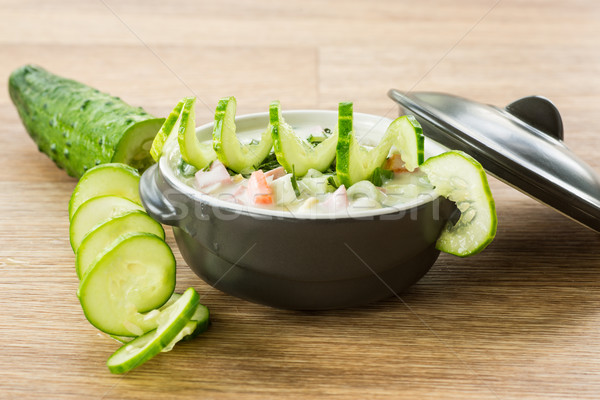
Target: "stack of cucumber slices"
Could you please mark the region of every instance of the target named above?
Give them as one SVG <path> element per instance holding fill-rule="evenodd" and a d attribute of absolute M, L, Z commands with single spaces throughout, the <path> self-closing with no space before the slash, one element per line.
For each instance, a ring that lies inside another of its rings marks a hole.
<path fill-rule="evenodd" d="M 421 126 L 413 116 L 407 115 L 399 117 L 392 122 L 378 145 L 373 147 L 362 146 L 355 135 L 353 124 L 353 103 L 345 102 L 339 104 L 338 124 L 335 130 L 315 143 L 297 135 L 289 124 L 283 119 L 279 101 L 271 102 L 269 109 L 269 123 L 259 140 L 244 144 L 237 138 L 235 121 L 236 101 L 235 97 L 227 97 L 220 100 L 216 109 L 212 140 L 200 141 L 195 132 L 194 108 L 195 97 L 182 99 L 168 117 L 152 144 L 151 153 L 156 162 L 163 154 L 173 148 L 181 154 L 182 162 L 198 170 L 209 168 L 212 162 L 218 159 L 227 167 L 231 174 L 249 174 L 258 169 L 272 169 L 281 166 L 295 177 L 301 177 L 312 169 L 333 172 L 332 180 L 336 186 L 343 185 L 347 188 L 361 181 L 372 180 L 388 161 L 400 158 L 405 171 L 411 172 L 418 169 L 425 172 L 438 194 L 455 202 L 461 214 L 456 223 L 449 223 L 437 242 L 437 248 L 442 251 L 463 257 L 478 253 L 486 247 L 495 236 L 497 221 L 494 202 L 484 170 L 478 162 L 463 152 L 453 150 L 424 161 L 424 138 Z"/>
<path fill-rule="evenodd" d="M 176 261 L 171 250 L 164 240 L 165 234 L 161 225 L 146 214 L 139 198 L 138 186 L 140 177 L 136 170 L 124 164 L 111 163 L 100 165 L 89 170 L 83 175 L 74 190 L 69 205 L 70 231 L 70 242 L 76 256 L 76 271 L 80 280 L 78 296 L 85 315 L 92 325 L 125 344 L 107 362 L 110 372 L 123 373 L 143 363 L 162 351 L 168 351 L 180 340 L 195 336 L 207 329 L 209 318 L 208 309 L 199 303 L 199 296 L 192 287 L 181 295 L 173 293 L 175 288 Z"/>

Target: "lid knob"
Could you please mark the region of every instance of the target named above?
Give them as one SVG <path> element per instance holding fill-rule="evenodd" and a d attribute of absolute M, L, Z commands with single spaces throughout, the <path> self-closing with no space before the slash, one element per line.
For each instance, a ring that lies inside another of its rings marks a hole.
<path fill-rule="evenodd" d="M 508 112 L 524 122 L 544 133 L 558 140 L 562 141 L 564 137 L 562 119 L 558 110 L 550 100 L 540 96 L 530 96 L 522 98 L 511 103 L 505 107 Z"/>

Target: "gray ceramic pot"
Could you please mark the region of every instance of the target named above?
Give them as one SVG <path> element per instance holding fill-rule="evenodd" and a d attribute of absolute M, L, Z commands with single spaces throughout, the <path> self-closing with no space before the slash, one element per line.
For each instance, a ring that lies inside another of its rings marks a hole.
<path fill-rule="evenodd" d="M 447 221 L 456 210 L 453 203 L 433 195 L 422 197 L 403 209 L 374 210 L 353 216 L 332 217 L 316 216 L 296 217 L 288 213 L 246 208 L 202 194 L 178 180 L 163 157 L 160 163 L 150 168 L 143 174 L 140 185 L 140 194 L 145 208 L 151 216 L 162 223 L 172 226 L 177 243 L 184 260 L 197 275 L 214 287 L 237 297 L 279 308 L 309 310 L 342 308 L 363 305 L 389 297 L 401 292 L 419 280 L 435 262 L 439 253 L 433 245 Z M 285 119 L 294 126 L 313 115 L 319 114 L 321 126 L 327 126 L 327 122 L 334 124 L 338 113 L 323 111 L 284 112 Z M 266 127 L 267 113 L 237 118 L 238 131 L 252 130 L 253 123 Z M 382 118 L 363 114 L 355 114 L 355 124 L 379 122 Z M 209 125 L 198 128 L 198 135 L 202 137 L 213 128 Z M 435 153 L 442 150 L 433 143 L 429 143 Z M 375 130 L 373 136 L 381 133 Z"/>

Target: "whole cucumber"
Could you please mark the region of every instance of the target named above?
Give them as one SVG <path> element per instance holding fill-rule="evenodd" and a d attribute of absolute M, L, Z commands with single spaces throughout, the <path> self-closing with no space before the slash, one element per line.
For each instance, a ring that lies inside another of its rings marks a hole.
<path fill-rule="evenodd" d="M 28 133 L 37 144 L 40 151 L 49 156 L 60 168 L 64 168 L 69 175 L 79 178 L 88 169 L 96 165 L 112 162 L 124 163 L 142 171 L 153 163 L 149 151 L 154 137 L 159 130 L 164 120 L 150 115 L 141 108 L 130 106 L 118 98 L 102 92 L 81 83 L 55 75 L 37 66 L 26 65 L 14 70 L 9 79 L 9 92 Z"/>

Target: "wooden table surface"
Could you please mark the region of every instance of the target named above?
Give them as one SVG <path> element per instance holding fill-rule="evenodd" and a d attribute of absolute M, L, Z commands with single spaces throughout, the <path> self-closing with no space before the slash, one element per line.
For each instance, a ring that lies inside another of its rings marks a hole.
<path fill-rule="evenodd" d="M 408 292 L 368 307 L 328 312 L 290 312 L 248 303 L 215 290 L 196 277 L 186 266 L 168 233 L 178 261 L 177 290 L 194 286 L 212 312 L 212 328 L 197 340 L 180 344 L 126 375 L 111 375 L 104 364 L 118 345 L 87 323 L 76 296 L 78 281 L 68 237 L 67 204 L 75 182 L 39 152 L 22 125 L 5 89 L 0 94 L 0 338 L 0 398 L 39 399 L 274 398 L 521 399 L 600 398 L 600 236 L 494 179 L 490 179 L 500 221 L 496 239 L 482 254 L 465 259 L 442 254 L 430 272 Z M 398 111 L 386 95 L 387 89 L 444 91 L 500 106 L 525 95 L 540 94 L 550 98 L 562 112 L 567 146 L 600 172 L 600 112 L 600 3 L 594 0 L 375 1 L 155 1 L 45 1 L 1 0 L 0 5 L 0 75 L 6 81 L 12 69 L 29 62 L 119 96 L 164 117 L 182 96 L 198 95 L 197 124 L 210 121 L 219 97 L 236 95 L 240 113 L 266 111 L 270 100 L 280 99 L 284 109 L 306 108 L 335 109 L 338 101 L 354 100 L 356 111 L 392 116 Z"/>

